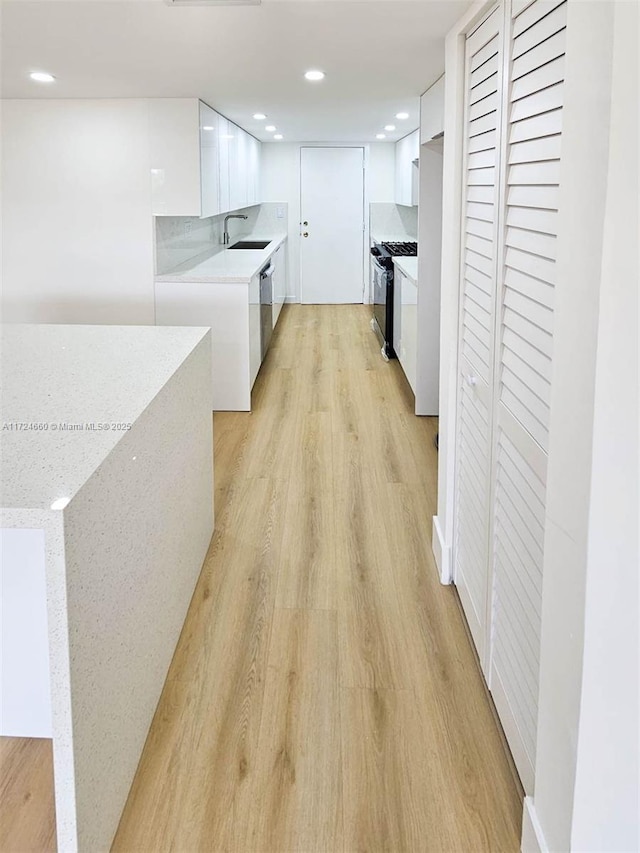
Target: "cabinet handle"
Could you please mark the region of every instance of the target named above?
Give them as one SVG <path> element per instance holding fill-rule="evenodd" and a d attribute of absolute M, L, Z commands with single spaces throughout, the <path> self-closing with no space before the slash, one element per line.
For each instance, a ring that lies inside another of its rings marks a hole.
<path fill-rule="evenodd" d="M 303 226 L 307 227 L 309 225 L 308 221 L 304 221 L 303 224 Z"/>
<path fill-rule="evenodd" d="M 467 375 L 465 378 L 468 385 L 472 387 L 476 385 L 477 383 L 477 379 L 475 376 L 471 375 Z"/>
<path fill-rule="evenodd" d="M 303 235 L 302 236 L 306 238 L 309 236 L 308 232 L 303 232 Z"/>

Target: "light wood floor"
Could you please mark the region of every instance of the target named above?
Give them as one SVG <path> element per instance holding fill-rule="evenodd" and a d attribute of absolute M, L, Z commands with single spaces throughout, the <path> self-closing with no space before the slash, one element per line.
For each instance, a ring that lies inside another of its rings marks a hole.
<path fill-rule="evenodd" d="M 0 852 L 5 853 L 42 853 L 55 850 L 55 816 L 53 790 L 52 740 L 44 739 L 29 739 L 1 737 L 0 742 Z"/>
<path fill-rule="evenodd" d="M 430 550 L 431 518 L 435 511 L 437 457 L 433 445 L 437 422 L 412 415 L 412 399 L 399 364 L 383 362 L 364 306 L 291 306 L 286 306 L 254 391 L 254 413 L 215 414 L 216 530 L 113 848 L 116 853 L 235 851 L 239 853 L 423 851 L 467 853 L 519 850 L 521 799 L 466 634 L 453 589 L 440 586 Z"/>

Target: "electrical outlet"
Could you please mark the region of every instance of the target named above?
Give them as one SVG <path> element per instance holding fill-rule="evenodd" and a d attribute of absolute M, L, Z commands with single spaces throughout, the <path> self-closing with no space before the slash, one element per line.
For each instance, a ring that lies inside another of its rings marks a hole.
<path fill-rule="evenodd" d="M 280 220 L 284 219 L 285 217 L 285 211 L 284 207 L 280 206 L 279 205 L 276 209 L 276 218 Z"/>
<path fill-rule="evenodd" d="M 191 234 L 192 223 L 190 219 L 187 219 L 184 224 L 184 236 L 187 237 Z"/>

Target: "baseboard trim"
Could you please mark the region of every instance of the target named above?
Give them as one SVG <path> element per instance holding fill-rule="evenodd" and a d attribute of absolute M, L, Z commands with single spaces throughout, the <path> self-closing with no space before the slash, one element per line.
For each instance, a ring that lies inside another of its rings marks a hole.
<path fill-rule="evenodd" d="M 300 299 L 296 296 L 286 296 L 285 299 L 285 304 L 289 303 L 290 304 L 299 303 Z"/>
<path fill-rule="evenodd" d="M 521 849 L 522 853 L 550 853 L 536 812 L 533 798 L 529 796 L 524 798 L 523 811 L 523 821 L 522 828 Z"/>
<path fill-rule="evenodd" d="M 450 550 L 446 545 L 439 521 L 438 516 L 433 516 L 432 521 L 432 549 L 442 584 L 449 585 L 452 581 Z"/>

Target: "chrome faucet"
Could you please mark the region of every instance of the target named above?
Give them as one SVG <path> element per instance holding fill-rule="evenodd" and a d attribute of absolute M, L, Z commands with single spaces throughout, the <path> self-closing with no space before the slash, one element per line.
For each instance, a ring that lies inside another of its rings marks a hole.
<path fill-rule="evenodd" d="M 247 215 L 239 214 L 230 214 L 225 217 L 224 222 L 223 245 L 228 245 L 229 243 L 228 220 L 235 218 L 245 220 L 248 218 Z"/>

